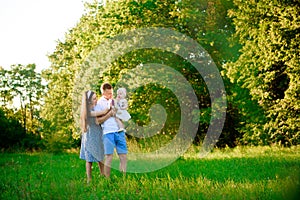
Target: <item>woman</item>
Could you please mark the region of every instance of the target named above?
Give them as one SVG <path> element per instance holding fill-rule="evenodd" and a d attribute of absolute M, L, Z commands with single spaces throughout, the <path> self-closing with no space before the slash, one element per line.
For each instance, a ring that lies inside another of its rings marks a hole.
<path fill-rule="evenodd" d="M 82 133 L 80 154 L 80 158 L 86 161 L 86 166 L 87 182 L 90 182 L 92 177 L 91 178 L 92 164 L 93 162 L 97 162 L 101 175 L 105 174 L 104 173 L 104 166 L 103 162 L 104 158 L 104 154 L 102 138 L 102 130 L 99 124 L 106 120 L 107 118 L 111 117 L 114 113 L 108 109 L 103 111 L 94 111 L 94 107 L 96 106 L 97 102 L 97 97 L 95 92 L 89 90 L 89 91 L 84 92 L 82 99 L 81 111 L 80 118 L 80 124 Z M 97 117 L 101 115 L 103 117 Z"/>

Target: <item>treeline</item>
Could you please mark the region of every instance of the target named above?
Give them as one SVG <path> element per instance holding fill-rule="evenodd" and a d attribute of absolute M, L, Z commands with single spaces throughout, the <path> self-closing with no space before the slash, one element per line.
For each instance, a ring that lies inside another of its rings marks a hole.
<path fill-rule="evenodd" d="M 282 1 L 262 0 L 258 1 L 220 0 L 187 0 L 183 1 L 145 0 L 138 1 L 132 0 L 109 1 L 104 7 L 101 3 L 94 3 L 86 4 L 86 11 L 76 26 L 67 32 L 64 41 L 59 41 L 54 52 L 49 56 L 51 67 L 43 71 L 41 76 L 47 81 L 46 89 L 40 84 L 31 86 L 38 91 L 40 86 L 41 92 L 32 98 L 29 91 L 18 93 L 9 83 L 4 87 L 5 81 L 14 80 L 15 76 L 8 77 L 4 74 L 13 73 L 1 69 L 1 80 L 4 80 L 1 87 L 2 109 L 1 120 L 9 121 L 16 127 L 21 126 L 25 134 L 32 134 L 38 138 L 40 146 L 51 151 L 57 151 L 74 146 L 78 143 L 79 136 L 78 131 L 74 118 L 78 113 L 74 107 L 74 85 L 83 84 L 75 81 L 89 55 L 101 42 L 130 30 L 146 27 L 165 27 L 184 34 L 194 39 L 209 53 L 221 73 L 226 90 L 227 104 L 226 118 L 222 133 L 217 145 L 221 147 L 227 146 L 232 147 L 239 145 L 262 145 L 279 144 L 287 146 L 296 145 L 300 142 L 299 118 L 300 114 L 299 37 L 300 32 L 298 11 L 299 7 L 297 1 Z M 194 90 L 199 102 L 200 113 L 196 117 L 199 122 L 199 127 L 194 143 L 201 144 L 209 126 L 211 115 L 211 106 L 210 97 L 204 80 L 191 64 L 179 56 L 159 49 L 138 49 L 119 57 L 107 66 L 101 75 L 95 74 L 99 81 L 90 86 L 100 94 L 99 85 L 106 80 L 115 85 L 127 71 L 145 63 L 160 63 L 171 67 L 179 72 L 188 80 Z M 180 110 L 178 102 L 172 92 L 158 84 L 146 85 L 130 94 L 130 107 L 129 111 L 132 115 L 132 121 L 140 125 L 147 125 L 151 119 L 148 113 L 152 104 L 162 104 L 168 115 L 165 125 L 159 134 L 174 136 L 179 126 L 180 120 Z M 8 103 L 13 96 L 27 94 L 26 98 L 21 97 L 21 109 L 13 112 L 8 112 Z M 9 129 L 3 129 L 1 137 L 1 149 L 8 146 L 2 146 L 2 141 L 14 141 L 7 139 L 15 133 Z M 25 66 L 12 67 L 11 72 Z M 22 112 L 20 118 L 16 113 Z M 138 142 L 146 142 L 139 138 Z M 15 123 L 9 120 L 16 119 Z M 21 87 L 26 83 L 20 83 Z"/>
<path fill-rule="evenodd" d="M 17 149 L 36 149 L 42 147 L 41 138 L 42 134 L 41 130 L 42 124 L 42 120 L 40 116 L 40 111 L 45 93 L 45 86 L 42 82 L 42 78 L 40 74 L 35 71 L 36 67 L 35 64 L 29 64 L 25 66 L 20 64 L 18 65 L 13 65 L 7 70 L 0 67 L 0 77 L 1 81 L 0 90 L 1 105 L 0 110 L 0 137 L 1 149 Z"/>

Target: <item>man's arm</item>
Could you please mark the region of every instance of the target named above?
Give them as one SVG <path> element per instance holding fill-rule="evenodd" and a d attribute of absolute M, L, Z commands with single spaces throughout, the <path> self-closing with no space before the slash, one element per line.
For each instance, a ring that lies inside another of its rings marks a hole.
<path fill-rule="evenodd" d="M 96 122 L 97 124 L 101 124 L 105 121 L 111 117 L 115 115 L 115 113 L 114 109 L 110 109 L 112 110 L 108 110 L 110 111 L 108 112 L 104 115 L 96 117 Z"/>

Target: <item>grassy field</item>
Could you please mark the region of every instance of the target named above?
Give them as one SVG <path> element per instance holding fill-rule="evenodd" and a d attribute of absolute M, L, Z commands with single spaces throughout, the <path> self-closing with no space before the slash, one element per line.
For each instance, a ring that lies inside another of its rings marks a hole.
<path fill-rule="evenodd" d="M 191 148 L 185 155 L 167 167 L 154 172 L 144 173 L 128 173 L 124 176 L 116 170 L 112 170 L 112 175 L 110 180 L 100 176 L 95 164 L 93 171 L 93 180 L 90 184 L 86 184 L 85 173 L 85 162 L 80 160 L 77 153 L 68 153 L 56 155 L 43 153 L 1 153 L 0 162 L 1 169 L 0 186 L 0 199 L 124 199 L 297 199 L 300 195 L 300 147 L 285 148 L 273 147 L 239 147 L 234 149 L 216 150 L 205 158 L 199 159 L 195 149 Z"/>

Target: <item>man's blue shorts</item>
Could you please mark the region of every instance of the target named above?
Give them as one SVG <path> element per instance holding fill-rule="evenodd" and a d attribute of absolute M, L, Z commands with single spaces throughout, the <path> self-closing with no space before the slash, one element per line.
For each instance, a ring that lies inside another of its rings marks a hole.
<path fill-rule="evenodd" d="M 113 154 L 114 150 L 115 147 L 118 154 L 127 154 L 127 148 L 125 135 L 124 131 L 120 131 L 122 132 L 118 132 L 103 134 L 104 152 L 104 154 Z"/>

